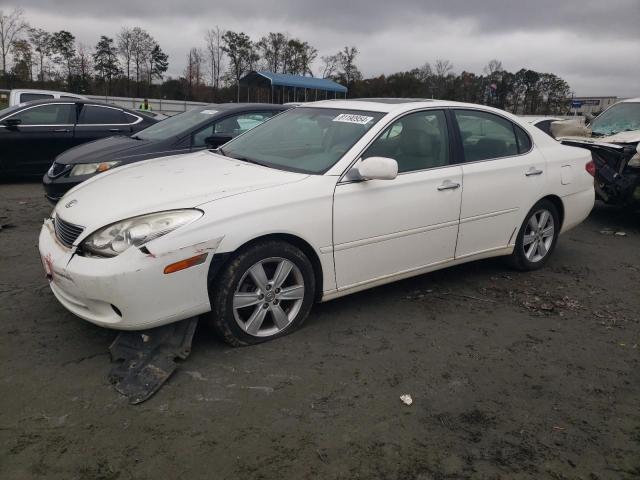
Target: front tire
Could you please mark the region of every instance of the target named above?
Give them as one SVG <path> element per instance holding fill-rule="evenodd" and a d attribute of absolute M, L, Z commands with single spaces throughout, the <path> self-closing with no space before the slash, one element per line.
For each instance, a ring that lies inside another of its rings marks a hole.
<path fill-rule="evenodd" d="M 538 269 L 544 266 L 555 248 L 560 228 L 560 222 L 557 208 L 551 201 L 544 199 L 536 203 L 528 213 L 519 231 L 514 250 L 508 261 L 515 268 L 522 271 L 529 271 Z"/>
<path fill-rule="evenodd" d="M 276 241 L 266 241 L 251 246 L 241 251 L 231 259 L 209 287 L 212 310 L 207 322 L 226 342 L 234 346 L 241 346 L 255 344 L 274 339 L 287 334 L 299 327 L 308 315 L 313 304 L 315 296 L 315 277 L 311 263 L 302 251 L 289 243 Z"/>

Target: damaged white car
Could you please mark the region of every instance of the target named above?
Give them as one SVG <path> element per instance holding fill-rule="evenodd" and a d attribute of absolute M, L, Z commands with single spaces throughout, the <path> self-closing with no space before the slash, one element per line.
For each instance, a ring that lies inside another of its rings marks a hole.
<path fill-rule="evenodd" d="M 252 344 L 287 334 L 302 323 L 315 301 L 324 301 L 397 280 L 473 260 L 507 255 L 514 266 L 525 271 L 542 267 L 553 251 L 559 235 L 585 220 L 594 205 L 593 164 L 589 151 L 562 145 L 538 129 L 505 112 L 487 107 L 449 101 L 376 100 L 322 101 L 292 109 L 234 139 L 215 152 L 207 151 L 146 161 L 108 171 L 75 187 L 62 198 L 40 232 L 39 249 L 52 291 L 65 308 L 94 324 L 117 329 L 143 329 L 202 315 L 225 340 L 234 345 Z"/>
<path fill-rule="evenodd" d="M 580 121 L 570 120 L 554 122 L 551 126 L 552 135 L 564 144 L 585 148 L 591 151 L 596 167 L 596 192 L 599 198 L 607 203 L 636 208 L 640 207 L 640 98 L 633 98 L 616 103 L 604 111 L 587 125 L 583 125 Z"/>

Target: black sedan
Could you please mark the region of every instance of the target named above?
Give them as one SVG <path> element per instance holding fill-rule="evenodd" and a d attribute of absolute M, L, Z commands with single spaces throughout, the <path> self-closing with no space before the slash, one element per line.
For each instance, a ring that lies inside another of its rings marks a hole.
<path fill-rule="evenodd" d="M 59 155 L 43 179 L 46 197 L 54 203 L 74 186 L 99 173 L 114 167 L 153 158 L 186 153 L 207 148 L 216 148 L 239 134 L 248 130 L 290 107 L 279 105 L 246 103 L 248 104 L 212 104 L 194 109 L 169 118 L 129 137 L 116 137 L 103 139 L 76 147 Z"/>
<path fill-rule="evenodd" d="M 157 120 L 140 114 L 135 111 L 109 104 L 79 99 L 53 99 L 24 103 L 0 111 L 0 178 L 16 177 L 25 178 L 31 177 L 40 178 L 47 170 L 56 156 L 72 147 L 95 140 L 116 135 L 130 135 L 158 122 Z"/>

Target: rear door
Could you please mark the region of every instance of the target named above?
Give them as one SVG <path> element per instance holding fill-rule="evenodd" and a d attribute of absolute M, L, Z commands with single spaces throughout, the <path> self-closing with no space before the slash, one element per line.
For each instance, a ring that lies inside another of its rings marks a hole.
<path fill-rule="evenodd" d="M 73 128 L 75 121 L 75 103 L 60 102 L 32 106 L 28 106 L 4 119 L 20 119 L 19 125 L 13 128 L 3 126 L 0 130 L 0 143 L 1 147 L 0 158 L 3 172 L 10 175 L 29 176 L 40 176 L 44 175 L 57 155 L 73 146 Z"/>
<path fill-rule="evenodd" d="M 121 108 L 100 105 L 84 104 L 80 111 L 77 124 L 75 130 L 75 143 L 79 144 L 98 139 L 118 135 L 129 135 L 132 133 L 130 115 L 127 115 Z"/>
<path fill-rule="evenodd" d="M 463 258 L 470 255 L 486 253 L 506 247 L 514 243 L 517 231 L 527 212 L 541 196 L 546 176 L 546 163 L 543 157 L 533 146 L 529 134 L 505 117 L 480 110 L 464 109 L 454 109 L 454 116 L 458 127 L 461 146 L 464 158 L 462 165 L 464 184 L 456 258 Z"/>

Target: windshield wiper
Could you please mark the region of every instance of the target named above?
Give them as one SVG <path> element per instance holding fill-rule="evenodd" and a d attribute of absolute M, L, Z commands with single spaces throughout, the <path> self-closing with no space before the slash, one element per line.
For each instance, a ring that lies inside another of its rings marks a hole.
<path fill-rule="evenodd" d="M 225 156 L 245 162 L 262 166 L 266 166 L 264 164 L 252 159 L 246 157 L 240 156 L 229 155 L 225 155 Z"/>

